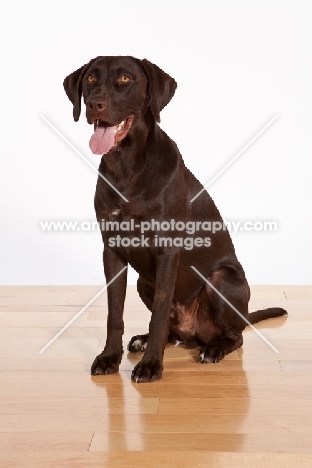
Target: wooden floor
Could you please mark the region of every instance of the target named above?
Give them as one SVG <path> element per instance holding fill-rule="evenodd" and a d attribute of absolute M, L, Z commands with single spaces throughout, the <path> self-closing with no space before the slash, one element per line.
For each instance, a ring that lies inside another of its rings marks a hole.
<path fill-rule="evenodd" d="M 145 467 L 280 468 L 312 467 L 312 287 L 286 286 L 257 286 L 252 288 L 251 310 L 277 304 L 287 309 L 290 316 L 271 320 L 257 325 L 258 330 L 280 351 L 277 355 L 251 328 L 244 331 L 244 346 L 220 363 L 203 365 L 196 362 L 198 351 L 171 346 L 166 347 L 163 380 L 149 384 L 133 384 L 130 380 L 131 369 L 140 358 L 125 352 L 119 375 L 91 377 L 89 369 L 95 355 L 102 351 L 105 340 L 106 296 L 104 292 L 41 356 L 40 351 L 69 320 L 99 291 L 102 287 L 4 287 L 0 288 L 0 381 L 0 467 L 50 468 L 77 467 Z M 125 347 L 132 334 L 147 332 L 149 314 L 138 297 L 134 287 L 128 287 L 125 311 Z"/>

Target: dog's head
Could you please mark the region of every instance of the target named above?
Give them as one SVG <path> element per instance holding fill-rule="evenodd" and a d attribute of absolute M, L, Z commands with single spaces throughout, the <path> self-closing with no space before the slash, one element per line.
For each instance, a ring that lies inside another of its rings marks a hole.
<path fill-rule="evenodd" d="M 115 57 L 97 57 L 65 78 L 64 87 L 67 95 L 73 105 L 73 112 L 74 120 L 78 121 L 81 111 L 81 97 L 83 97 L 86 108 L 86 115 L 88 123 L 94 125 L 95 132 L 90 141 L 91 150 L 96 154 L 105 154 L 126 137 L 132 126 L 150 110 L 156 121 L 160 122 L 160 112 L 169 102 L 173 96 L 177 85 L 175 80 L 158 67 L 147 60 L 140 60 L 127 56 L 117 56 Z"/>

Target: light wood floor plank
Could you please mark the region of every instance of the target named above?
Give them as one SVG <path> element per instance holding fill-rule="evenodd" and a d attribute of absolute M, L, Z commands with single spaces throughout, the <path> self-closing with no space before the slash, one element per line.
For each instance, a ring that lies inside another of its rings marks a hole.
<path fill-rule="evenodd" d="M 281 366 L 283 371 L 302 372 L 312 372 L 312 360 L 302 360 L 304 361 L 296 360 L 281 360 L 280 363 Z"/>
<path fill-rule="evenodd" d="M 75 451 L 88 452 L 94 433 L 92 432 L 78 432 L 70 433 L 52 432 L 39 431 L 41 432 L 0 432 L 0 453 L 9 452 L 18 453 L 23 451 L 23 457 L 25 452 L 70 452 Z"/>
<path fill-rule="evenodd" d="M 0 455 L 0 461 L 2 461 L 2 468 L 75 468 L 101 468 L 105 467 L 114 468 L 128 468 L 133 465 L 137 468 L 157 468 L 162 467 L 171 468 L 196 466 L 202 468 L 208 467 L 211 468 L 248 468 L 252 467 L 271 468 L 283 467 L 284 468 L 310 468 L 312 463 L 312 454 L 256 453 L 231 453 L 196 451 L 179 451 L 163 452 L 147 451 L 122 453 L 106 452 L 90 452 L 83 454 L 79 452 L 58 453 L 50 454 L 43 452 L 28 454 L 23 453 L 16 465 L 16 454 L 10 454 Z"/>
<path fill-rule="evenodd" d="M 108 418 L 95 412 L 91 414 L 68 415 L 59 413 L 52 415 L 39 414 L 33 415 L 0 415 L 0 432 L 37 432 L 41 431 L 64 432 L 74 432 L 82 429 L 87 432 L 91 431 L 98 432 L 118 432 L 129 431 L 146 433 L 150 432 L 163 433 L 191 433 L 195 434 L 210 433 L 228 433 L 241 434 L 245 433 L 258 434 L 300 434 L 310 440 L 312 436 L 312 416 L 292 415 L 249 415 L 209 415 L 209 421 L 201 415 L 175 414 L 168 415 L 164 414 L 142 414 L 138 415 L 134 414 L 110 414 Z"/>
<path fill-rule="evenodd" d="M 242 398 L 177 398 L 161 398 L 159 404 L 158 414 L 169 414 L 210 415 L 241 415 L 245 414 L 252 415 L 272 415 L 272 413 L 278 417 L 281 415 L 301 415 L 312 414 L 312 400 L 307 400 L 304 407 L 300 401 L 286 398 L 281 399 L 278 394 L 273 393 L 271 398 L 244 399 Z"/>
<path fill-rule="evenodd" d="M 305 437 L 304 434 L 265 434 L 224 434 L 206 433 L 202 434 L 186 433 L 175 433 L 167 434 L 153 433 L 117 432 L 113 434 L 105 432 L 100 433 L 95 432 L 90 448 L 91 452 L 118 451 L 130 451 L 173 452 L 178 452 L 182 446 L 184 450 L 196 452 L 200 451 L 205 452 L 210 451 L 243 453 L 262 452 L 270 452 L 271 454 L 283 452 L 292 453 L 296 454 L 301 453 L 311 454 L 312 446 L 312 442 Z"/>
<path fill-rule="evenodd" d="M 182 398 L 230 398 L 245 398 L 249 399 L 258 398 L 265 398 L 272 399 L 272 391 L 281 398 L 290 399 L 301 399 L 304 407 L 304 401 L 312 399 L 311 385 L 289 386 L 282 385 L 278 386 L 255 385 L 201 385 L 197 386 L 190 383 L 179 388 L 177 393 L 177 386 L 174 384 L 164 384 L 160 383 L 157 385 L 148 384 L 144 385 L 124 384 L 117 380 L 118 376 L 107 376 L 106 383 L 101 383 L 93 385 L 87 384 L 79 384 L 67 382 L 66 387 L 63 382 L 56 382 L 52 385 L 48 384 L 42 384 L 38 389 L 38 386 L 29 384 L 18 387 L 12 382 L 5 384 L 1 384 L 0 391 L 0 398 L 4 399 L 13 395 L 18 400 L 22 387 L 23 391 L 23 395 L 30 399 L 34 398 L 39 399 L 43 394 L 45 399 L 53 398 L 57 395 L 61 395 L 65 399 L 70 398 L 74 395 L 78 398 L 82 398 L 91 397 L 96 399 L 105 397 L 112 398 L 137 398 L 138 396 L 142 398 L 172 398 L 176 393 Z"/>
<path fill-rule="evenodd" d="M 121 414 L 125 413 L 134 415 L 137 414 L 157 414 L 159 407 L 159 398 L 126 398 L 108 398 L 104 397 L 94 398 L 87 397 L 83 398 L 63 398 L 47 397 L 41 400 L 37 398 L 31 398 L 22 395 L 19 399 L 19 406 L 16 405 L 16 398 L 7 396 L 1 399 L 1 415 L 54 415 L 59 413 L 65 416 L 65 414 L 74 416 L 78 414 L 88 416 L 94 413 L 98 415 Z"/>
<path fill-rule="evenodd" d="M 219 370 L 209 371 L 209 366 L 214 366 L 214 364 L 199 364 L 201 370 L 207 368 L 207 372 L 197 371 L 193 371 L 190 379 L 187 373 L 176 372 L 172 370 L 164 371 L 164 375 L 162 381 L 154 382 L 154 386 L 177 385 L 175 384 L 197 386 L 215 386 L 225 385 L 232 386 L 262 386 L 278 388 L 282 386 L 293 386 L 297 384 L 299 379 L 301 386 L 312 386 L 312 372 L 306 372 L 284 371 L 280 368 L 276 371 L 269 370 L 265 373 L 260 370 L 240 371 Z M 140 384 L 132 383 L 130 377 L 131 371 L 121 371 L 117 374 L 107 375 L 91 376 L 89 371 L 65 371 L 45 372 L 44 374 L 40 371 L 3 371 L 0 375 L 0 382 L 17 385 L 22 384 L 31 389 L 35 386 L 45 388 L 54 384 L 66 385 L 88 385 L 89 387 L 114 383 L 119 384 L 123 382 L 125 387 L 131 386 L 139 390 L 143 388 L 153 386 L 150 384 Z"/>

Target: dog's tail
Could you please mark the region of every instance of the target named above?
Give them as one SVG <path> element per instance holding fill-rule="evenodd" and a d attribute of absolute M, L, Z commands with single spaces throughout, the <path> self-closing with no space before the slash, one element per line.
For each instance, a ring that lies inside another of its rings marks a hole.
<path fill-rule="evenodd" d="M 260 321 L 262 321 L 270 318 L 274 318 L 282 316 L 288 315 L 287 311 L 285 309 L 277 307 L 272 307 L 274 308 L 269 308 L 252 312 L 248 314 L 247 319 L 251 324 L 254 324 Z"/>

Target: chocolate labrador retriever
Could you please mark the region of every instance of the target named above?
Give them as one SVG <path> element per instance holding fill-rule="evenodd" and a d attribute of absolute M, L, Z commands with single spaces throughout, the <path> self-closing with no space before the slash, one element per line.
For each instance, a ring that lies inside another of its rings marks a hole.
<path fill-rule="evenodd" d="M 130 352 L 145 351 L 141 361 L 134 367 L 131 379 L 136 382 L 149 382 L 162 378 L 164 348 L 168 341 L 183 342 L 187 348 L 200 346 L 199 363 L 218 362 L 243 344 L 242 332 L 247 324 L 286 314 L 283 308 L 274 308 L 248 313 L 249 289 L 242 266 L 237 259 L 230 235 L 223 225 L 221 215 L 206 190 L 191 203 L 203 186 L 186 167 L 176 145 L 159 126 L 161 111 L 173 97 L 177 86 L 175 80 L 157 66 L 145 59 L 141 60 L 128 56 L 102 56 L 94 59 L 65 78 L 64 87 L 68 97 L 72 103 L 74 120 L 78 121 L 81 110 L 81 96 L 85 101 L 87 122 L 95 127 L 90 142 L 91 151 L 101 156 L 95 199 L 96 217 L 102 227 L 104 269 L 107 283 L 112 282 L 108 288 L 108 313 L 106 345 L 102 353 L 95 358 L 91 371 L 92 375 L 117 373 L 122 357 L 123 313 L 127 280 L 126 267 L 129 263 L 139 274 L 137 285 L 139 295 L 152 314 L 148 334 L 134 336 L 127 347 Z"/>

